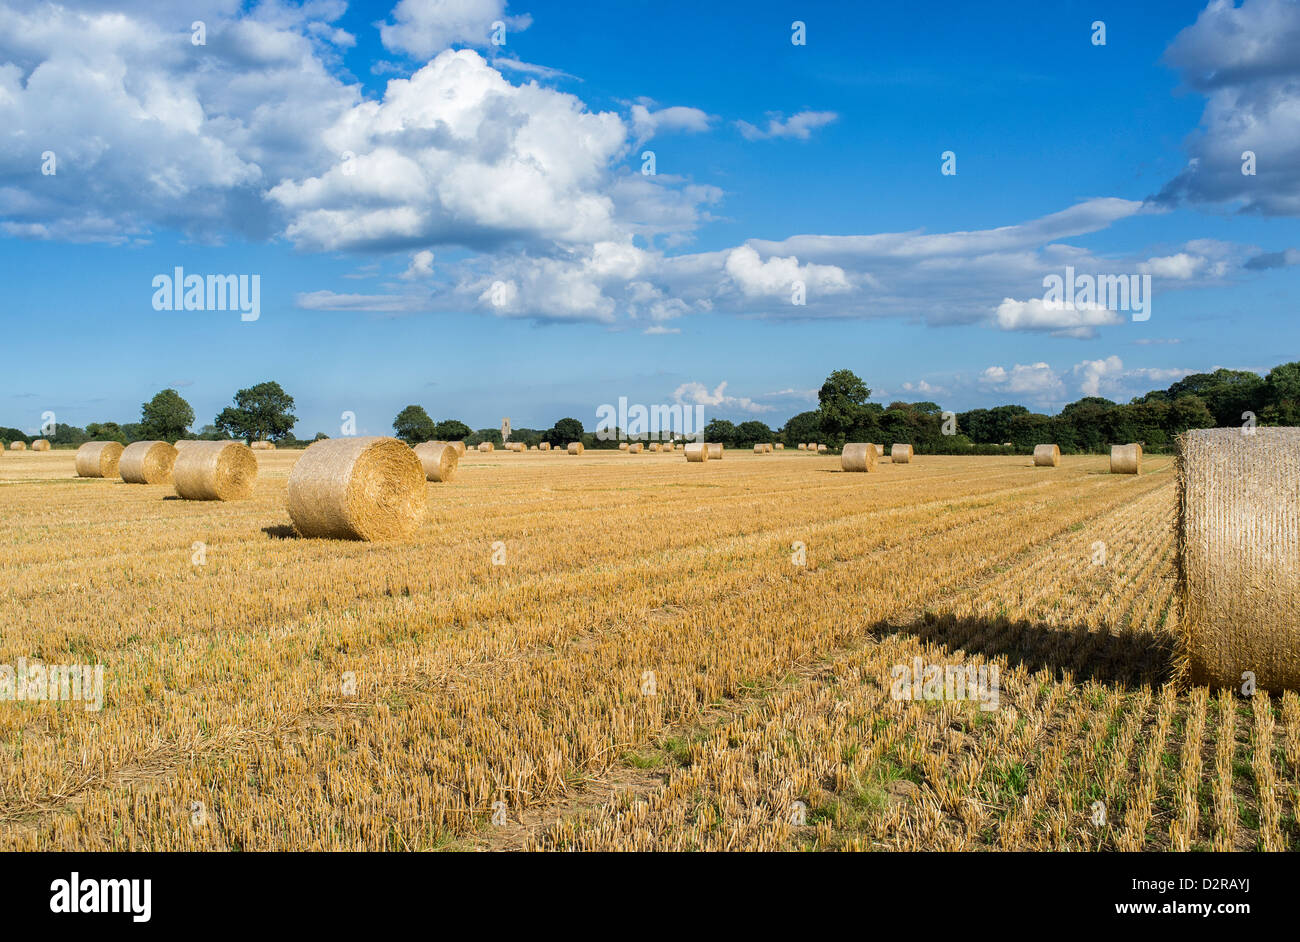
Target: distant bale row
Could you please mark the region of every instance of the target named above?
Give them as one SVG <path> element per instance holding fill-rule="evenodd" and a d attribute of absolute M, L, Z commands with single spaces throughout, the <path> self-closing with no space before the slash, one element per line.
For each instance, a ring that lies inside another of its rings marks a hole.
<path fill-rule="evenodd" d="M 414 448 L 414 452 L 420 461 L 425 477 L 429 481 L 445 483 L 453 479 L 458 469 L 459 457 L 457 449 L 451 443 L 431 441 L 419 444 Z"/>
<path fill-rule="evenodd" d="M 1111 450 L 1110 473 L 1140 474 L 1141 465 L 1143 453 L 1141 444 L 1113 445 Z"/>
<path fill-rule="evenodd" d="M 1300 528 L 1300 428 L 1256 428 L 1248 435 L 1238 428 L 1194 430 L 1180 437 L 1178 464 L 1178 544 L 1179 654 L 1192 683 L 1240 689 L 1249 671 L 1259 688 L 1272 691 L 1300 688 Z"/>
<path fill-rule="evenodd" d="M 78 477 L 89 478 L 110 478 L 117 477 L 119 473 L 119 463 L 125 447 L 116 441 L 88 442 L 79 447 L 75 459 L 75 472 Z"/>
<path fill-rule="evenodd" d="M 301 536 L 371 540 L 384 540 L 410 536 L 425 516 L 427 502 L 425 470 L 415 452 L 397 439 L 381 437 L 361 437 L 323 440 L 309 446 L 291 470 L 288 485 L 288 508 L 295 529 Z"/>
<path fill-rule="evenodd" d="M 843 471 L 852 472 L 869 472 L 874 469 L 877 456 L 875 446 L 870 443 L 846 443 L 841 454 L 841 465 Z"/>
<path fill-rule="evenodd" d="M 252 496 L 253 487 L 258 471 L 258 464 L 252 448 L 236 441 L 195 441 L 176 452 L 172 472 L 173 484 L 178 495 L 185 500 L 211 500 L 226 501 L 247 499 Z"/>
<path fill-rule="evenodd" d="M 175 447 L 164 441 L 146 441 L 133 442 L 123 450 L 119 460 L 118 471 L 123 482 L 134 484 L 166 484 L 172 480 L 173 472 L 178 453 Z"/>
<path fill-rule="evenodd" d="M 1033 465 L 1039 467 L 1058 467 L 1060 462 L 1060 447 L 1055 444 L 1040 444 L 1035 446 L 1033 453 Z"/>

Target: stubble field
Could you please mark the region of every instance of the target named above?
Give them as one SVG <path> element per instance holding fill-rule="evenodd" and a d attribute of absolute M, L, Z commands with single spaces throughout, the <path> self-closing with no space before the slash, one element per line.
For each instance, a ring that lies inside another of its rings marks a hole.
<path fill-rule="evenodd" d="M 103 664 L 104 705 L 0 700 L 0 849 L 1076 849 L 1297 849 L 1300 787 L 1300 698 L 1238 697 L 1173 684 L 1175 478 L 1170 458 L 1150 458 L 1141 477 L 1107 474 L 1105 457 L 1067 457 L 1053 470 L 1017 457 L 921 457 L 868 474 L 840 473 L 838 457 L 789 452 L 690 465 L 677 454 L 467 454 L 453 483 L 428 485 L 429 516 L 414 540 L 383 545 L 295 538 L 284 502 L 287 476 L 300 452 L 263 452 L 254 499 L 226 504 L 180 501 L 169 487 L 74 479 L 72 452 L 0 455 L 0 663 Z M 890 671 L 919 657 L 928 665 L 998 665 L 998 709 L 969 700 L 894 700 Z"/>

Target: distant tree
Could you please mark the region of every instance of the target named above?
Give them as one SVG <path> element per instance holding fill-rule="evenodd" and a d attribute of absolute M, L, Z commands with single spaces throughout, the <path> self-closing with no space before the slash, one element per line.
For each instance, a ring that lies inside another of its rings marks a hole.
<path fill-rule="evenodd" d="M 1172 384 L 1162 398 L 1175 399 L 1183 395 L 1197 395 L 1203 400 L 1214 417 L 1218 427 L 1232 427 L 1242 425 L 1242 413 L 1249 411 L 1258 414 L 1267 402 L 1267 388 L 1265 379 L 1250 371 L 1220 369 L 1210 373 L 1192 374 Z"/>
<path fill-rule="evenodd" d="M 565 417 L 557 421 L 551 430 L 547 433 L 547 437 L 552 445 L 566 445 L 570 442 L 583 440 L 584 431 L 582 423 L 575 418 Z"/>
<path fill-rule="evenodd" d="M 116 441 L 125 445 L 127 440 L 122 428 L 117 422 L 108 422 L 96 423 L 92 422 L 87 425 L 86 430 L 87 434 L 91 439 L 99 441 Z"/>
<path fill-rule="evenodd" d="M 147 438 L 173 442 L 182 436 L 195 419 L 195 414 L 190 404 L 183 399 L 176 390 L 168 388 L 158 393 L 148 402 L 141 405 L 141 431 Z"/>
<path fill-rule="evenodd" d="M 795 447 L 800 443 L 805 443 L 818 441 L 820 436 L 820 412 L 814 410 L 800 413 L 790 418 L 786 423 L 781 432 L 782 438 L 787 447 Z"/>
<path fill-rule="evenodd" d="M 719 443 L 725 446 L 734 446 L 737 442 L 737 428 L 732 422 L 722 419 L 711 419 L 704 428 L 704 436 L 706 441 L 712 443 Z"/>
<path fill-rule="evenodd" d="M 436 425 L 422 406 L 418 405 L 407 405 L 394 419 L 393 426 L 397 437 L 408 444 L 412 445 L 432 440 L 436 437 Z"/>
<path fill-rule="evenodd" d="M 440 441 L 456 441 L 463 440 L 472 433 L 471 428 L 463 422 L 453 419 L 449 419 L 436 423 L 434 438 Z"/>
<path fill-rule="evenodd" d="M 821 438 L 829 444 L 842 445 L 848 432 L 861 424 L 865 415 L 867 402 L 872 390 L 851 370 L 841 369 L 831 373 L 818 392 L 820 414 Z"/>
<path fill-rule="evenodd" d="M 735 430 L 735 443 L 739 445 L 773 442 L 776 434 L 764 423 L 754 420 L 750 420 L 740 423 Z"/>
<path fill-rule="evenodd" d="M 252 387 L 239 390 L 234 396 L 234 406 L 225 408 L 215 419 L 215 425 L 233 437 L 242 438 L 247 441 L 266 440 L 274 441 L 281 439 L 291 431 L 297 420 L 291 411 L 294 407 L 294 400 L 275 382 L 263 382 Z"/>
<path fill-rule="evenodd" d="M 313 442 L 318 441 L 328 440 L 329 436 L 322 432 L 318 432 L 313 439 Z"/>
<path fill-rule="evenodd" d="M 1265 379 L 1265 396 L 1267 403 L 1260 412 L 1260 421 L 1266 421 L 1270 424 L 1286 426 L 1300 426 L 1300 361 L 1278 365 L 1268 373 Z"/>

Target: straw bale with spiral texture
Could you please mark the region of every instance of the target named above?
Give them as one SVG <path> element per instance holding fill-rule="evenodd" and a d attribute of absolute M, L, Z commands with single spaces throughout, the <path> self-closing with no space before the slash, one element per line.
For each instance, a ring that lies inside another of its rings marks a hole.
<path fill-rule="evenodd" d="M 1033 453 L 1033 465 L 1039 467 L 1058 467 L 1060 462 L 1060 447 L 1055 444 L 1040 444 L 1035 446 Z"/>
<path fill-rule="evenodd" d="M 910 444 L 896 443 L 891 446 L 891 459 L 892 463 L 910 463 L 913 456 L 913 449 Z"/>
<path fill-rule="evenodd" d="M 296 531 L 304 537 L 374 540 L 396 539 L 411 536 L 425 516 L 427 501 L 424 469 L 414 451 L 397 439 L 386 437 L 358 437 L 318 441 L 307 448 L 292 469 L 288 483 L 288 508 Z"/>
<path fill-rule="evenodd" d="M 42 452 L 49 451 L 51 447 L 49 441 L 45 439 L 37 439 L 32 442 L 31 446 L 32 450 Z"/>
<path fill-rule="evenodd" d="M 455 441 L 449 443 L 455 448 L 459 457 L 464 457 L 467 449 L 465 443 L 462 441 Z"/>
<path fill-rule="evenodd" d="M 253 450 L 275 450 L 275 444 L 269 441 L 262 440 L 252 441 L 249 447 Z"/>
<path fill-rule="evenodd" d="M 125 483 L 142 484 L 165 484 L 171 481 L 174 466 L 178 453 L 173 446 L 163 441 L 139 441 L 126 446 L 120 458 L 118 470 L 121 478 Z"/>
<path fill-rule="evenodd" d="M 724 446 L 720 443 L 708 443 L 708 448 L 709 460 L 720 460 L 723 458 Z"/>
<path fill-rule="evenodd" d="M 703 462 L 709 460 L 709 446 L 704 443 L 699 443 L 694 442 L 685 444 L 685 457 L 688 462 Z"/>
<path fill-rule="evenodd" d="M 13 451 L 17 451 L 26 450 L 28 446 L 25 441 L 13 441 L 8 448 Z"/>
<path fill-rule="evenodd" d="M 450 482 L 454 477 L 458 468 L 459 456 L 455 448 L 449 443 L 432 441 L 418 444 L 413 451 L 420 460 L 426 479 L 433 482 Z"/>
<path fill-rule="evenodd" d="M 1142 455 L 1142 445 L 1135 443 L 1124 445 L 1113 445 L 1111 450 L 1110 473 L 1140 474 Z"/>
<path fill-rule="evenodd" d="M 844 446 L 841 456 L 842 471 L 851 472 L 868 472 L 874 469 L 876 461 L 875 447 L 869 443 L 849 443 Z"/>
<path fill-rule="evenodd" d="M 250 447 L 236 441 L 205 441 L 191 443 L 178 451 L 173 470 L 173 484 L 179 497 L 188 500 L 211 500 L 226 501 L 247 499 L 251 497 L 258 470 L 257 458 Z"/>
<path fill-rule="evenodd" d="M 584 445 L 580 442 L 570 442 L 567 447 L 567 453 L 570 455 L 582 455 L 584 452 Z"/>
<path fill-rule="evenodd" d="M 79 447 L 75 460 L 75 469 L 78 477 L 89 478 L 112 478 L 118 476 L 118 466 L 125 447 L 114 440 L 105 442 L 88 442 Z"/>
<path fill-rule="evenodd" d="M 1177 540 L 1179 666 L 1186 669 L 1191 683 L 1241 689 L 1244 672 L 1253 672 L 1257 687 L 1273 692 L 1300 689 L 1300 497 L 1300 428 L 1255 427 L 1250 435 L 1235 427 L 1189 431 L 1179 438 Z"/>

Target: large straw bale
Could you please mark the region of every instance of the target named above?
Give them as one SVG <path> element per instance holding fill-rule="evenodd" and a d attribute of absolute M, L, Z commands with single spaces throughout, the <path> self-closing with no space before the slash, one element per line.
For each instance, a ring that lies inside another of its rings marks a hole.
<path fill-rule="evenodd" d="M 455 448 L 459 457 L 464 457 L 467 450 L 465 443 L 462 441 L 455 441 L 449 443 Z"/>
<path fill-rule="evenodd" d="M 1035 446 L 1033 453 L 1033 465 L 1039 467 L 1058 467 L 1060 462 L 1060 447 L 1055 444 L 1040 444 Z"/>
<path fill-rule="evenodd" d="M 117 478 L 120 459 L 125 447 L 116 441 L 106 441 L 104 442 L 88 442 L 79 447 L 75 460 L 75 469 L 78 477 L 91 478 Z"/>
<path fill-rule="evenodd" d="M 842 451 L 841 456 L 842 470 L 852 472 L 869 472 L 874 469 L 876 462 L 876 454 L 874 446 L 869 443 L 846 443 Z"/>
<path fill-rule="evenodd" d="M 9 448 L 12 451 L 19 451 L 26 450 L 28 446 L 27 446 L 26 442 L 20 440 L 11 441 Z"/>
<path fill-rule="evenodd" d="M 910 444 L 900 443 L 894 443 L 891 448 L 891 459 L 892 463 L 910 463 L 913 456 L 913 449 Z"/>
<path fill-rule="evenodd" d="M 1300 428 L 1255 427 L 1251 435 L 1236 427 L 1190 431 L 1179 438 L 1177 543 L 1179 659 L 1193 684 L 1241 688 L 1245 671 L 1253 673 L 1257 687 L 1271 691 L 1300 689 L 1300 514 Z"/>
<path fill-rule="evenodd" d="M 723 457 L 724 447 L 721 443 L 708 443 L 708 448 L 709 460 L 722 460 Z"/>
<path fill-rule="evenodd" d="M 709 458 L 709 447 L 706 443 L 692 442 L 685 445 L 685 457 L 688 462 L 706 462 Z"/>
<path fill-rule="evenodd" d="M 425 516 L 427 501 L 424 469 L 414 451 L 397 439 L 386 437 L 352 437 L 318 441 L 307 448 L 294 466 L 288 480 L 288 506 L 295 528 L 301 536 L 369 540 L 385 540 L 411 536 Z"/>
<path fill-rule="evenodd" d="M 459 456 L 457 451 L 451 443 L 430 441 L 419 444 L 413 450 L 420 460 L 427 481 L 446 483 L 453 479 L 458 469 Z"/>
<path fill-rule="evenodd" d="M 1113 445 L 1111 450 L 1110 467 L 1110 473 L 1140 474 L 1141 464 L 1143 452 L 1141 444 L 1133 443 L 1125 445 Z"/>
<path fill-rule="evenodd" d="M 49 441 L 45 439 L 35 439 L 31 445 L 32 450 L 35 451 L 42 452 L 49 451 L 51 447 Z"/>
<path fill-rule="evenodd" d="M 188 500 L 242 500 L 251 497 L 258 470 L 257 459 L 251 447 L 237 441 L 194 441 L 178 451 L 173 471 L 173 483 L 179 497 Z"/>
<path fill-rule="evenodd" d="M 567 453 L 570 455 L 582 455 L 585 449 L 583 443 L 579 442 L 569 442 L 567 448 Z"/>
<path fill-rule="evenodd" d="M 166 484 L 170 482 L 178 452 L 173 446 L 164 441 L 138 441 L 127 446 L 120 457 L 118 470 L 122 480 L 127 483 L 140 484 Z"/>

